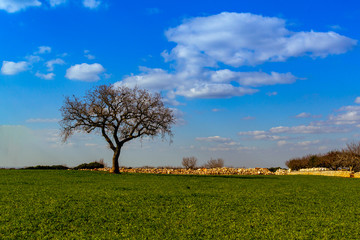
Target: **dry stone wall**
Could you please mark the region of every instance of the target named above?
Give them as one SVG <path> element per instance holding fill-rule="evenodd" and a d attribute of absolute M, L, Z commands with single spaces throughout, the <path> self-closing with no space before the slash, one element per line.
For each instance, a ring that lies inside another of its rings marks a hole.
<path fill-rule="evenodd" d="M 266 168 L 230 168 L 224 167 L 222 168 L 216 168 L 208 169 L 204 168 L 194 169 L 188 169 L 176 168 L 172 169 L 166 168 L 120 168 L 120 173 L 138 173 L 161 174 L 167 174 L 190 175 L 273 175 L 273 173 Z M 96 170 L 103 171 L 110 171 L 110 168 L 105 168 L 101 169 Z"/>

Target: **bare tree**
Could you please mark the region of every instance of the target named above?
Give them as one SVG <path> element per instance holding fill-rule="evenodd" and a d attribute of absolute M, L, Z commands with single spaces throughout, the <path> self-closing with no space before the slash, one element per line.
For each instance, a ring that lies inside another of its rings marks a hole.
<path fill-rule="evenodd" d="M 197 165 L 197 158 L 195 157 L 184 157 L 182 161 L 182 164 L 185 168 L 190 169 L 195 169 Z"/>
<path fill-rule="evenodd" d="M 352 142 L 347 144 L 346 143 L 346 148 L 342 150 L 342 153 L 339 158 L 340 158 L 342 165 L 349 168 L 351 172 L 360 162 L 360 142 Z"/>
<path fill-rule="evenodd" d="M 224 160 L 221 158 L 217 158 L 219 159 L 212 159 L 207 162 L 204 166 L 206 168 L 220 168 L 224 166 Z"/>
<path fill-rule="evenodd" d="M 171 127 L 175 122 L 175 118 L 171 109 L 165 107 L 161 97 L 159 93 L 153 94 L 146 90 L 137 88 L 130 88 L 122 86 L 117 88 L 110 85 L 101 85 L 91 90 L 81 99 L 74 96 L 71 98 L 66 96 L 64 104 L 60 110 L 62 114 L 62 119 L 60 123 L 62 136 L 64 143 L 75 132 L 82 132 L 89 133 L 94 132 L 99 133 L 104 137 L 108 144 L 110 149 L 114 151 L 112 162 L 112 173 L 119 173 L 119 158 L 122 146 L 128 141 L 146 136 L 154 137 L 159 135 L 164 139 L 167 135 L 172 137 Z"/>

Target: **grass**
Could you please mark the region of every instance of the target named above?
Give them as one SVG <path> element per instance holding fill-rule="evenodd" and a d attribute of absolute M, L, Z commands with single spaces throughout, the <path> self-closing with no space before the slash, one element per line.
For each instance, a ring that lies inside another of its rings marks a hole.
<path fill-rule="evenodd" d="M 134 174 L 113 175 L 101 172 L 42 170 L 0 170 L 0 239 L 358 239 L 360 235 L 360 179 L 350 179 L 315 176 L 185 176 Z"/>

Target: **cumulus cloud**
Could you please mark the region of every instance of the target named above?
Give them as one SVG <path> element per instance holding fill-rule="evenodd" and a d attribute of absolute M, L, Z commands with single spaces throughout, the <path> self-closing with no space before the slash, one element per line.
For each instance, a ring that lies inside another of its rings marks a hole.
<path fill-rule="evenodd" d="M 49 3 L 51 7 L 55 7 L 59 5 L 63 4 L 67 2 L 67 0 L 50 0 Z"/>
<path fill-rule="evenodd" d="M 170 53 L 170 58 L 182 58 L 192 55 L 198 56 L 202 63 L 210 66 L 218 62 L 222 62 L 228 65 L 236 67 L 247 65 L 256 65 L 268 61 L 284 61 L 290 57 L 295 57 L 305 55 L 309 55 L 313 57 L 324 57 L 330 54 L 339 54 L 348 51 L 352 46 L 356 44 L 355 40 L 340 35 L 334 32 L 292 32 L 286 28 L 286 24 L 285 20 L 274 17 L 265 17 L 249 13 L 234 13 L 224 12 L 220 14 L 206 17 L 199 17 L 191 19 L 179 26 L 168 30 L 166 34 L 169 40 L 178 44 Z"/>
<path fill-rule="evenodd" d="M 101 2 L 100 0 L 83 0 L 83 6 L 87 8 L 94 9 L 95 9 L 100 6 Z"/>
<path fill-rule="evenodd" d="M 287 29 L 285 20 L 277 17 L 268 17 L 247 13 L 234 13 L 224 12 L 219 14 L 205 17 L 199 17 L 186 20 L 177 27 L 168 29 L 165 33 L 168 40 L 177 44 L 172 50 L 162 52 L 165 61 L 173 63 L 173 72 L 157 68 L 152 69 L 142 68 L 142 73 L 126 77 L 117 84 L 134 85 L 160 90 L 173 91 L 175 96 L 184 96 L 190 98 L 222 98 L 252 94 L 259 91 L 253 87 L 281 84 L 290 84 L 299 79 L 291 73 L 265 72 L 242 72 L 235 69 L 244 66 L 255 66 L 267 62 L 282 62 L 292 57 L 309 56 L 313 58 L 320 57 L 325 57 L 331 54 L 341 54 L 351 49 L 357 41 L 331 31 L 327 32 L 294 32 Z M 268 95 L 275 95 L 278 93 L 274 92 Z"/>
<path fill-rule="evenodd" d="M 74 65 L 67 69 L 65 77 L 71 80 L 76 80 L 90 82 L 94 82 L 100 80 L 100 76 L 99 75 L 105 71 L 104 67 L 101 64 L 97 63 L 92 64 L 82 63 L 83 64 L 78 64 Z"/>
<path fill-rule="evenodd" d="M 4 75 L 15 75 L 21 72 L 28 70 L 29 66 L 28 62 L 24 61 L 17 62 L 7 61 L 3 61 L 3 64 L 1 69 L 1 73 Z"/>
<path fill-rule="evenodd" d="M 49 73 L 45 74 L 38 72 L 34 75 L 36 76 L 43 79 L 48 80 L 52 80 L 55 76 L 55 74 L 53 73 Z"/>
<path fill-rule="evenodd" d="M 40 1 L 36 0 L 0 0 L 0 9 L 7 11 L 8 13 L 12 13 L 17 12 L 21 10 L 23 10 L 29 7 L 37 7 L 41 6 L 42 3 Z"/>
<path fill-rule="evenodd" d="M 51 49 L 52 51 L 51 47 L 47 46 L 40 46 L 39 48 L 38 46 L 38 51 L 34 53 L 37 54 L 42 54 L 51 53 Z"/>
<path fill-rule="evenodd" d="M 360 104 L 360 97 L 357 97 L 354 102 L 358 104 Z"/>
<path fill-rule="evenodd" d="M 53 71 L 54 69 L 54 65 L 64 65 L 65 63 L 62 59 L 58 58 L 56 59 L 50 60 L 46 62 L 46 65 L 48 69 L 48 71 Z"/>

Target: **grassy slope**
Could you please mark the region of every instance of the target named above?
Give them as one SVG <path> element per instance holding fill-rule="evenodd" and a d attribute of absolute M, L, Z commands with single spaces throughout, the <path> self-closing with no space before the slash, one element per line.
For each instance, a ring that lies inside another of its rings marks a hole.
<path fill-rule="evenodd" d="M 70 171 L 22 170 L 0 170 L 0 239 L 57 238 L 87 239 L 91 238 L 106 239 L 122 238 L 141 239 L 245 239 L 258 238 L 277 239 L 308 239 L 312 238 L 327 239 L 354 239 L 360 237 L 360 179 L 351 179 L 311 176 L 245 176 L 233 177 L 149 175 L 141 174 L 132 174 L 114 175 L 97 172 Z"/>

